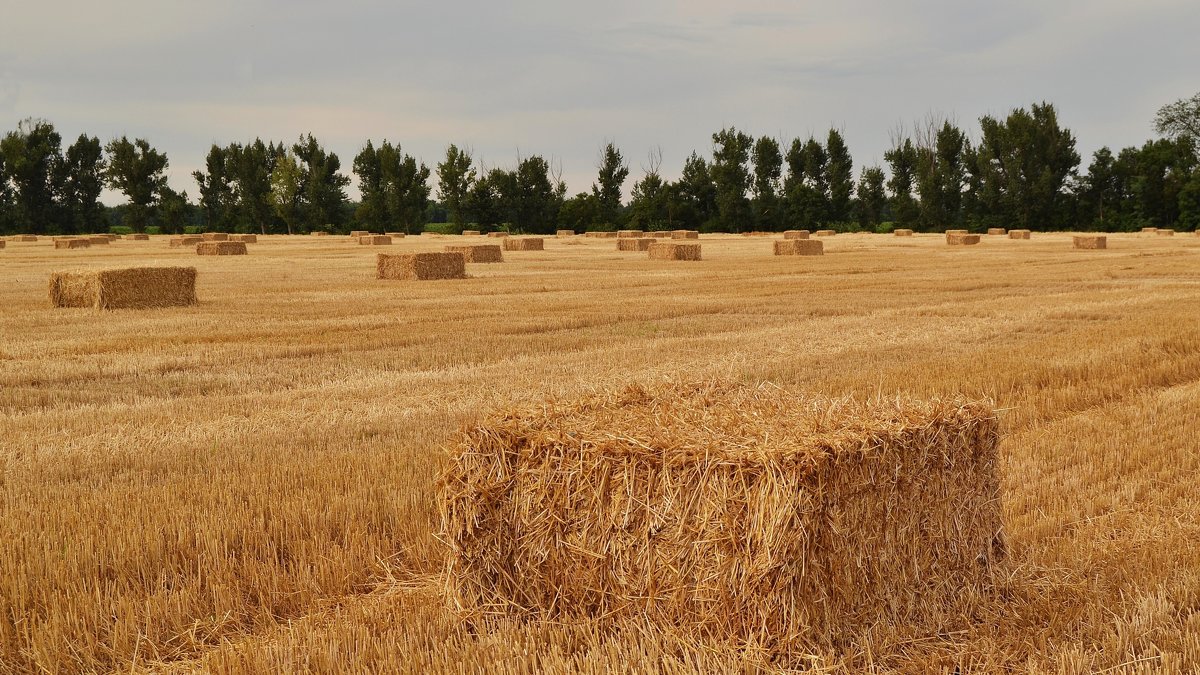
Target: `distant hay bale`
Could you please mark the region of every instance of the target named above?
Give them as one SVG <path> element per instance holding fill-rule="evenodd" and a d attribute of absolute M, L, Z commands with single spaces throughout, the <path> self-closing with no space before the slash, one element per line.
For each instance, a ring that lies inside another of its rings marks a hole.
<path fill-rule="evenodd" d="M 1141 233 L 1156 234 L 1159 228 L 1151 227 L 1145 227 L 1140 230 Z"/>
<path fill-rule="evenodd" d="M 571 402 L 547 401 L 502 411 L 464 429 L 449 449 L 449 462 L 438 484 L 439 538 L 450 548 L 442 575 L 449 605 L 465 620 L 598 621 L 613 627 L 628 623 L 676 631 L 722 643 L 752 644 L 781 659 L 801 659 L 818 647 L 852 643 L 864 632 L 896 624 L 931 636 L 969 626 L 997 578 L 1005 572 L 998 459 L 999 424 L 989 404 L 958 400 L 924 401 L 896 397 L 863 402 L 819 398 L 768 385 L 748 386 L 716 382 L 649 389 L 636 386 Z"/>
<path fill-rule="evenodd" d="M 669 230 L 664 230 L 660 231 L 655 231 L 648 233 L 648 237 L 659 238 L 666 238 L 668 239 L 673 238 L 673 231 Z"/>
<path fill-rule="evenodd" d="M 783 236 L 785 240 L 806 240 L 810 238 L 811 234 L 809 230 L 788 230 L 783 232 Z"/>
<path fill-rule="evenodd" d="M 644 232 L 641 230 L 619 230 L 617 233 L 618 238 L 640 238 L 644 237 Z"/>
<path fill-rule="evenodd" d="M 55 238 L 54 243 L 56 249 L 76 249 L 89 248 L 91 245 L 91 241 L 86 238 Z"/>
<path fill-rule="evenodd" d="M 1175 236 L 1175 230 L 1169 229 L 1160 228 L 1156 230 L 1158 236 Z"/>
<path fill-rule="evenodd" d="M 459 253 L 463 255 L 465 263 L 495 263 L 502 262 L 503 258 L 500 245 L 480 244 L 478 245 L 449 245 L 445 247 L 445 252 Z"/>
<path fill-rule="evenodd" d="M 224 241 L 202 241 L 196 245 L 196 251 L 198 255 L 214 255 L 218 256 L 233 255 L 247 255 L 247 248 L 246 244 L 242 242 Z"/>
<path fill-rule="evenodd" d="M 325 231 L 312 231 L 314 232 L 310 232 L 310 236 L 328 236 L 329 233 Z"/>
<path fill-rule="evenodd" d="M 463 236 L 478 236 L 482 233 L 477 230 L 463 230 L 462 233 Z"/>
<path fill-rule="evenodd" d="M 513 237 L 504 239 L 503 249 L 507 251 L 539 251 L 544 250 L 544 242 L 543 238 L 531 237 Z"/>
<path fill-rule="evenodd" d="M 815 236 L 821 237 L 830 236 L 835 236 L 837 231 L 825 229 L 827 230 L 819 230 L 815 232 Z"/>
<path fill-rule="evenodd" d="M 17 235 L 11 238 L 12 241 L 25 243 L 34 242 L 38 241 L 38 235 L 29 235 Z"/>
<path fill-rule="evenodd" d="M 945 234 L 949 235 L 952 234 L 967 234 L 970 232 L 965 229 L 951 229 L 949 230 L 945 230 Z"/>
<path fill-rule="evenodd" d="M 915 234 L 912 229 L 893 229 L 893 235 L 899 237 L 911 237 Z"/>
<path fill-rule="evenodd" d="M 184 235 L 186 236 L 172 237 L 169 241 L 169 247 L 178 247 L 193 246 L 202 242 L 203 238 L 197 235 Z"/>
<path fill-rule="evenodd" d="M 980 235 L 976 234 L 970 234 L 958 231 L 948 231 L 946 235 L 946 243 L 949 245 L 975 245 L 980 243 L 981 239 Z"/>
<path fill-rule="evenodd" d="M 691 230 L 673 230 L 671 233 L 671 239 L 699 239 L 699 232 Z"/>
<path fill-rule="evenodd" d="M 789 240 L 774 241 L 774 252 L 775 256 L 788 255 L 811 256 L 818 256 L 823 255 L 823 242 L 815 239 L 793 239 Z"/>
<path fill-rule="evenodd" d="M 253 243 L 257 243 L 257 235 L 253 234 L 231 234 L 229 237 L 229 241 L 238 242 L 249 244 Z"/>
<path fill-rule="evenodd" d="M 386 235 L 368 235 L 366 236 L 362 236 L 358 238 L 358 243 L 361 245 L 390 245 L 392 242 L 390 237 Z"/>
<path fill-rule="evenodd" d="M 85 238 L 90 242 L 91 245 L 109 245 L 113 241 L 106 236 L 99 235 L 97 236 L 90 236 Z"/>
<path fill-rule="evenodd" d="M 701 244 L 697 243 L 659 242 L 655 241 L 647 248 L 650 260 L 673 260 L 696 261 L 701 260 Z"/>
<path fill-rule="evenodd" d="M 405 238 L 406 233 L 402 232 L 388 232 L 384 234 L 394 239 L 399 238 Z"/>
<path fill-rule="evenodd" d="M 356 240 L 360 237 L 367 236 L 372 233 L 368 231 L 355 231 L 351 231 L 349 235 L 352 238 Z"/>
<path fill-rule="evenodd" d="M 1093 250 L 1102 249 L 1106 249 L 1106 236 L 1098 235 L 1077 235 L 1073 237 L 1073 244 L 1075 249 L 1089 249 Z"/>
<path fill-rule="evenodd" d="M 619 233 L 615 231 L 588 231 L 583 235 L 587 238 L 619 238 Z"/>
<path fill-rule="evenodd" d="M 641 238 L 618 238 L 617 243 L 617 251 L 647 251 L 651 245 L 656 242 L 656 239 L 651 237 L 645 237 Z"/>
<path fill-rule="evenodd" d="M 497 231 L 487 233 L 487 237 L 492 238 L 504 238 L 509 236 L 509 232 Z"/>
<path fill-rule="evenodd" d="M 145 241 L 149 240 L 149 235 L 142 233 L 134 233 L 123 236 L 125 240 L 141 241 Z"/>
<path fill-rule="evenodd" d="M 221 242 L 230 240 L 230 236 L 228 233 L 212 232 L 207 232 L 202 234 L 203 241 L 210 242 Z"/>
<path fill-rule="evenodd" d="M 987 234 L 991 236 L 995 236 L 997 235 L 1002 236 L 1007 234 L 1007 230 L 1004 228 L 987 228 Z"/>
<path fill-rule="evenodd" d="M 0 249 L 1 249 L 5 248 L 6 244 L 7 243 L 3 240 L 0 240 Z"/>
<path fill-rule="evenodd" d="M 1031 238 L 1031 231 L 1027 229 L 1017 229 L 1008 231 L 1008 237 L 1011 239 L 1022 239 L 1027 240 Z"/>
<path fill-rule="evenodd" d="M 556 237 L 560 237 L 564 238 L 569 237 L 574 237 L 575 235 L 574 230 L 564 229 L 556 230 Z"/>
<path fill-rule="evenodd" d="M 76 270 L 52 273 L 48 289 L 53 307 L 90 307 L 98 309 L 148 308 L 192 305 L 196 303 L 195 282 L 197 273 L 195 267 L 135 267 L 127 268 Z"/>
<path fill-rule="evenodd" d="M 377 254 L 377 279 L 416 280 L 458 279 L 465 278 L 465 256 L 460 252 L 426 252 L 397 255 Z"/>

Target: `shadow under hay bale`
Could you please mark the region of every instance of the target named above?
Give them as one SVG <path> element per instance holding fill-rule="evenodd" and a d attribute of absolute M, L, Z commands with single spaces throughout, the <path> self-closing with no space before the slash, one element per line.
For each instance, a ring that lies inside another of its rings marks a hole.
<path fill-rule="evenodd" d="M 173 237 L 169 240 L 169 247 L 182 247 L 193 246 L 203 242 L 203 238 L 198 235 L 185 235 L 187 236 Z"/>
<path fill-rule="evenodd" d="M 253 234 L 231 234 L 228 241 L 239 242 L 247 244 L 257 243 L 257 235 Z"/>
<path fill-rule="evenodd" d="M 785 240 L 806 240 L 810 238 L 811 234 L 810 230 L 788 230 L 783 232 L 783 236 Z"/>
<path fill-rule="evenodd" d="M 411 280 L 462 279 L 466 277 L 465 270 L 465 256 L 459 252 L 427 252 L 398 255 L 377 254 L 377 279 Z"/>
<path fill-rule="evenodd" d="M 390 237 L 386 235 L 369 235 L 367 236 L 362 236 L 358 238 L 358 243 L 361 245 L 391 245 L 392 242 Z"/>
<path fill-rule="evenodd" d="M 80 238 L 55 238 L 54 243 L 55 249 L 79 249 L 88 248 L 92 245 L 90 239 Z"/>
<path fill-rule="evenodd" d="M 52 307 L 89 307 L 98 309 L 149 308 L 192 305 L 196 303 L 195 284 L 197 273 L 194 267 L 137 267 L 129 268 L 78 270 L 53 273 L 50 278 L 49 293 Z"/>
<path fill-rule="evenodd" d="M 946 243 L 949 245 L 975 245 L 980 243 L 981 239 L 980 235 L 976 234 L 970 234 L 963 232 L 956 232 L 947 232 L 946 237 Z"/>
<path fill-rule="evenodd" d="M 1026 229 L 1017 229 L 1008 231 L 1008 238 L 1016 240 L 1027 240 L 1031 238 L 1031 231 Z"/>
<path fill-rule="evenodd" d="M 642 238 L 619 238 L 617 241 L 617 251 L 647 251 L 651 245 L 656 242 L 656 238 L 644 237 Z"/>
<path fill-rule="evenodd" d="M 449 245 L 445 247 L 445 252 L 458 253 L 463 255 L 465 262 L 470 263 L 493 263 L 504 262 L 500 245 L 486 244 L 479 244 L 477 245 Z"/>
<path fill-rule="evenodd" d="M 1073 237 L 1073 246 L 1077 249 L 1086 249 L 1091 250 L 1106 249 L 1107 236 L 1091 235 L 1078 235 Z"/>
<path fill-rule="evenodd" d="M 649 258 L 653 260 L 673 260 L 696 261 L 701 260 L 701 244 L 697 243 L 661 242 L 656 241 L 648 247 Z"/>
<path fill-rule="evenodd" d="M 500 615 L 526 620 L 592 620 L 616 627 L 622 620 L 723 643 L 754 644 L 782 660 L 797 659 L 817 648 L 848 646 L 864 632 L 898 625 L 929 636 L 964 627 L 982 604 L 1004 554 L 997 463 L 998 423 L 989 405 L 957 401 L 882 400 L 865 403 L 807 397 L 775 387 L 707 383 L 648 391 L 638 386 L 565 404 L 552 401 L 501 413 L 465 430 L 450 451 L 449 466 L 440 482 L 441 538 L 450 548 L 444 574 L 449 604 L 469 622 Z"/>
<path fill-rule="evenodd" d="M 823 255 L 823 241 L 812 239 L 792 239 L 792 240 L 774 241 L 774 255 L 818 256 Z"/>
<path fill-rule="evenodd" d="M 893 235 L 899 237 L 912 237 L 914 234 L 913 230 L 909 229 L 896 229 L 893 231 Z"/>
<path fill-rule="evenodd" d="M 544 250 L 544 241 L 542 238 L 530 237 L 511 237 L 505 239 L 503 245 L 503 249 L 507 251 L 539 251 Z"/>
<path fill-rule="evenodd" d="M 196 245 L 196 253 L 199 255 L 213 255 L 217 256 L 238 255 L 247 255 L 247 247 L 245 243 L 228 241 L 202 241 Z"/>
<path fill-rule="evenodd" d="M 670 233 L 672 239 L 699 239 L 699 232 L 690 230 L 672 230 Z"/>

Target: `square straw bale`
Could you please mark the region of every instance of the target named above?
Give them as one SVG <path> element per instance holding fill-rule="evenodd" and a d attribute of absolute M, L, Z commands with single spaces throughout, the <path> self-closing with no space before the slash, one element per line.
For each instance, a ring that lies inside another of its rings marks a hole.
<path fill-rule="evenodd" d="M 809 230 L 788 230 L 783 232 L 783 236 L 785 240 L 806 240 L 810 238 L 811 234 Z"/>
<path fill-rule="evenodd" d="M 1171 229 L 1158 228 L 1157 231 L 1157 235 L 1162 236 L 1175 236 L 1175 230 Z"/>
<path fill-rule="evenodd" d="M 465 236 L 478 236 L 482 233 L 478 230 L 463 230 L 462 235 Z"/>
<path fill-rule="evenodd" d="M 1077 249 L 1106 249 L 1106 236 L 1096 235 L 1077 235 L 1073 237 L 1073 246 Z"/>
<path fill-rule="evenodd" d="M 699 239 L 699 232 L 690 230 L 673 230 L 671 233 L 671 239 Z"/>
<path fill-rule="evenodd" d="M 778 256 L 783 255 L 816 256 L 823 255 L 823 241 L 812 239 L 792 239 L 792 240 L 774 241 L 774 255 Z"/>
<path fill-rule="evenodd" d="M 195 267 L 134 267 L 125 268 L 73 270 L 53 273 L 50 278 L 49 289 L 51 304 L 55 307 L 89 307 L 99 309 L 170 307 L 196 304 L 195 283 L 197 273 Z"/>
<path fill-rule="evenodd" d="M 90 242 L 91 245 L 109 245 L 113 241 L 106 236 L 90 236 L 85 238 Z"/>
<path fill-rule="evenodd" d="M 215 255 L 219 256 L 232 255 L 247 255 L 247 248 L 246 244 L 242 242 L 222 241 L 202 241 L 196 245 L 196 251 L 198 255 Z"/>
<path fill-rule="evenodd" d="M 312 236 L 328 236 L 329 233 L 325 231 L 314 231 L 309 233 L 311 237 Z"/>
<path fill-rule="evenodd" d="M 407 234 L 403 232 L 387 232 L 386 235 L 394 239 L 399 238 L 404 238 Z"/>
<path fill-rule="evenodd" d="M 1140 232 L 1143 233 L 1154 234 L 1158 232 L 1158 228 L 1152 227 L 1145 227 L 1141 228 Z"/>
<path fill-rule="evenodd" d="M 967 626 L 1005 566 L 998 465 L 998 423 L 990 405 L 960 400 L 928 401 L 894 398 L 863 402 L 822 399 L 768 385 L 750 386 L 710 382 L 627 388 L 570 402 L 549 401 L 502 412 L 464 429 L 450 448 L 449 465 L 439 482 L 440 536 L 450 549 L 443 575 L 449 605 L 469 622 L 498 617 L 550 621 L 595 620 L 603 626 L 640 625 L 726 643 L 755 645 L 782 659 L 802 657 L 816 647 L 852 643 L 858 634 L 897 625 L 930 635 Z"/>
<path fill-rule="evenodd" d="M 1017 229 L 1015 230 L 1009 230 L 1008 235 L 1009 239 L 1022 239 L 1027 240 L 1031 238 L 1031 231 L 1026 229 Z"/>
<path fill-rule="evenodd" d="M 207 232 L 202 234 L 203 241 L 214 242 L 229 241 L 231 236 L 227 233 L 213 232 Z"/>
<path fill-rule="evenodd" d="M 563 237 L 563 238 L 576 236 L 574 230 L 564 229 L 556 230 L 556 237 Z"/>
<path fill-rule="evenodd" d="M 465 256 L 458 252 L 426 252 L 399 255 L 377 254 L 377 279 L 416 280 L 459 279 L 465 278 Z"/>
<path fill-rule="evenodd" d="M 196 245 L 202 242 L 203 238 L 198 235 L 184 235 L 186 236 L 172 237 L 169 241 L 169 247 L 183 247 Z"/>
<path fill-rule="evenodd" d="M 980 235 L 955 232 L 946 234 L 946 241 L 948 245 L 972 245 L 979 244 L 981 240 Z"/>
<path fill-rule="evenodd" d="M 367 236 L 372 233 L 368 231 L 351 231 L 349 235 L 352 238 L 357 239 L 363 236 Z"/>
<path fill-rule="evenodd" d="M 0 240 L 0 249 L 1 249 L 5 248 L 6 244 L 7 243 L 3 240 Z"/>
<path fill-rule="evenodd" d="M 815 236 L 821 237 L 830 236 L 835 236 L 837 231 L 825 229 L 827 230 L 819 230 L 815 232 Z"/>
<path fill-rule="evenodd" d="M 449 245 L 445 247 L 445 252 L 455 252 L 463 255 L 465 262 L 470 263 L 496 263 L 504 261 L 500 245 L 479 244 L 481 245 Z"/>
<path fill-rule="evenodd" d="M 124 236 L 124 240 L 145 241 L 149 241 L 149 235 L 142 233 L 133 233 Z"/>
<path fill-rule="evenodd" d="M 38 235 L 25 235 L 17 235 L 11 238 L 12 241 L 25 243 L 38 241 Z"/>
<path fill-rule="evenodd" d="M 246 244 L 257 243 L 257 235 L 253 234 L 231 234 L 229 237 L 229 241 L 246 243 Z"/>
<path fill-rule="evenodd" d="M 660 242 L 656 241 L 647 248 L 650 260 L 674 260 L 697 261 L 701 260 L 701 244 L 697 243 Z"/>
<path fill-rule="evenodd" d="M 390 237 L 386 235 L 368 235 L 366 236 L 362 236 L 358 238 L 358 243 L 361 245 L 390 245 L 392 242 Z"/>
<path fill-rule="evenodd" d="M 641 238 L 645 236 L 643 230 L 619 230 L 617 233 L 618 238 Z"/>
<path fill-rule="evenodd" d="M 497 231 L 487 233 L 487 237 L 492 238 L 504 238 L 509 236 L 509 232 Z"/>
<path fill-rule="evenodd" d="M 505 238 L 503 245 L 503 249 L 507 251 L 537 251 L 544 250 L 544 239 L 536 237 L 514 237 L 512 238 Z"/>
<path fill-rule="evenodd" d="M 953 229 L 947 230 L 945 232 L 946 235 L 957 234 L 968 234 L 970 231 L 963 229 Z"/>
<path fill-rule="evenodd" d="M 1007 230 L 1004 228 L 987 228 L 987 234 L 993 236 L 997 235 L 1002 236 L 1007 234 Z"/>
<path fill-rule="evenodd" d="M 899 237 L 911 237 L 914 233 L 912 229 L 900 228 L 902 229 L 896 229 L 893 231 L 893 235 Z"/>
<path fill-rule="evenodd" d="M 76 249 L 89 248 L 91 245 L 91 241 L 86 238 L 55 238 L 54 243 L 56 249 Z"/>
<path fill-rule="evenodd" d="M 617 243 L 617 251 L 647 251 L 651 245 L 656 242 L 656 238 L 646 237 L 641 238 L 618 238 Z"/>

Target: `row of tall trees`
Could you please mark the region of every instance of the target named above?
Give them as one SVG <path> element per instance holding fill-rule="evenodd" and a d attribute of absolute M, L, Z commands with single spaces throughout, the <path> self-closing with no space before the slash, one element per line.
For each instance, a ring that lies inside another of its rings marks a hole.
<path fill-rule="evenodd" d="M 1154 122 L 1160 137 L 1116 152 L 1106 147 L 1095 152 L 1083 173 L 1074 135 L 1060 124 L 1054 106 L 1044 103 L 1014 110 L 1004 117 L 983 116 L 974 135 L 950 120 L 930 117 L 908 130 L 898 129 L 884 158 L 887 167 L 867 166 L 855 177 L 853 159 L 841 131 L 785 142 L 766 136 L 756 138 L 732 127 L 714 133 L 709 157 L 692 151 L 675 181 L 663 177 L 661 148 L 652 149 L 626 205 L 622 198 L 631 167 L 612 141 L 601 147 L 592 189 L 567 197 L 559 168 L 541 156 L 519 157 L 512 167 L 486 167 L 466 148 L 450 145 L 433 170 L 386 139 L 377 146 L 369 140 L 351 165 L 362 197 L 356 206 L 349 204 L 340 160 L 308 133 L 293 143 L 255 141 L 210 147 L 203 170 L 193 172 L 200 192 L 197 207 L 166 184 L 168 159 L 143 139 L 117 138 L 102 146 L 98 138 L 83 134 L 66 148 L 51 122 L 27 119 L 0 140 L 0 232 L 69 233 L 108 229 L 111 211 L 98 201 L 104 187 L 124 193 L 129 203 L 119 209 L 123 223 L 139 231 L 152 224 L 173 232 L 194 218 L 211 230 L 278 233 L 358 227 L 375 231 L 421 231 L 431 213 L 442 214 L 458 229 L 470 224 L 485 229 L 508 225 L 525 232 L 548 233 L 557 228 L 699 229 L 733 231 L 823 227 L 877 229 L 885 224 L 922 230 L 999 227 L 1126 230 L 1149 226 L 1193 229 L 1200 224 L 1200 96 L 1163 106 Z M 429 180 L 436 175 L 436 203 Z"/>

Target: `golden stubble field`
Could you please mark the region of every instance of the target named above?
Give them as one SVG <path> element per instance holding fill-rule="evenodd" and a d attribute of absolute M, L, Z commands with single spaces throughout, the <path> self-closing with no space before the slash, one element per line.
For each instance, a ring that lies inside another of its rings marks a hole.
<path fill-rule="evenodd" d="M 436 580 L 443 550 L 435 537 L 434 483 L 443 463 L 440 446 L 462 424 L 511 403 L 665 378 L 718 376 L 796 385 L 829 395 L 909 393 L 993 398 L 1003 417 L 1003 507 L 1013 566 L 991 609 L 969 631 L 894 644 L 881 639 L 850 653 L 813 655 L 811 667 L 852 672 L 1020 672 L 1197 672 L 1200 660 L 1200 236 L 1110 235 L 1108 251 L 1072 251 L 1069 234 L 1037 235 L 1029 242 L 989 236 L 978 247 L 948 247 L 941 236 L 840 235 L 826 240 L 825 257 L 773 257 L 770 238 L 705 235 L 702 262 L 649 261 L 643 253 L 617 253 L 614 240 L 547 238 L 545 251 L 506 252 L 504 264 L 469 264 L 467 281 L 393 282 L 374 280 L 375 253 L 439 249 L 459 237 L 410 237 L 389 247 L 359 246 L 342 237 L 262 237 L 246 257 L 200 257 L 160 239 L 57 252 L 47 239 L 0 249 L 0 672 L 610 672 L 755 672 L 772 667 L 753 654 L 729 653 L 635 627 L 613 637 L 590 625 L 501 625 L 473 634 L 443 608 Z M 199 270 L 197 307 L 140 311 L 53 310 L 47 304 L 48 273 L 73 266 L 194 264 Z"/>

